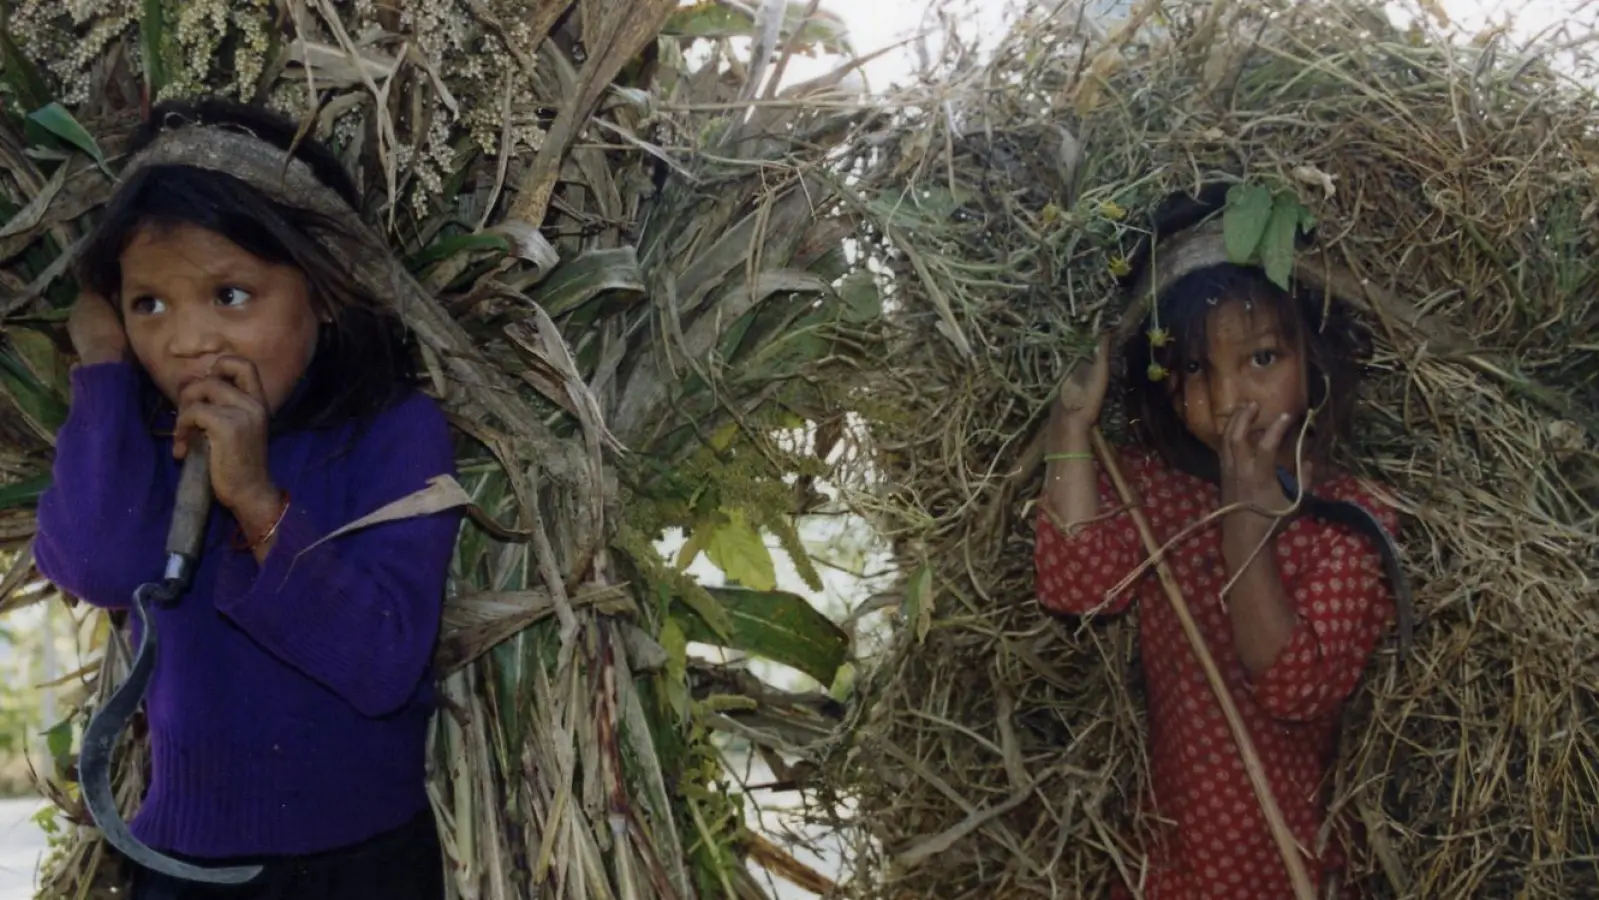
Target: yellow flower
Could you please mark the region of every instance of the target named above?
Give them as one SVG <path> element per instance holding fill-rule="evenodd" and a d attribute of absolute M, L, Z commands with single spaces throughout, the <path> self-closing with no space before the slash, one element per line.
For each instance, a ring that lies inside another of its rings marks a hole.
<path fill-rule="evenodd" d="M 1110 272 L 1114 277 L 1121 278 L 1129 274 L 1131 270 L 1129 263 L 1122 257 L 1118 255 L 1111 257 L 1108 263 L 1108 267 Z"/>
<path fill-rule="evenodd" d="M 1168 345 L 1172 342 L 1171 334 L 1165 329 L 1157 326 L 1150 329 L 1147 333 L 1149 342 L 1152 347 L 1158 349 Z"/>
<path fill-rule="evenodd" d="M 1151 382 L 1158 382 L 1162 381 L 1166 378 L 1168 371 L 1158 363 L 1151 363 L 1147 370 L 1147 376 Z"/>
<path fill-rule="evenodd" d="M 1061 216 L 1061 209 L 1052 202 L 1045 205 L 1041 211 L 1040 216 L 1042 222 L 1047 225 L 1056 223 Z"/>
<path fill-rule="evenodd" d="M 1120 221 L 1126 218 L 1128 212 L 1122 207 L 1113 201 L 1105 201 L 1100 204 L 1099 209 L 1100 214 L 1114 221 Z"/>

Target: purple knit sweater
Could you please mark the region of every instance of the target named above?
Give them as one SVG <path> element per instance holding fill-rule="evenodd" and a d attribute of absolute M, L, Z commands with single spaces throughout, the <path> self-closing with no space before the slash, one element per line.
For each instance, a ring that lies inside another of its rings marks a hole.
<path fill-rule="evenodd" d="M 154 762 L 149 792 L 132 823 L 134 834 L 152 847 L 200 857 L 299 854 L 349 845 L 406 822 L 425 808 L 424 746 L 433 697 L 429 662 L 439 627 L 446 574 L 461 516 L 449 513 L 383 524 L 310 547 L 336 529 L 424 486 L 430 477 L 454 473 L 452 446 L 445 418 L 432 400 L 417 392 L 379 416 L 351 443 L 351 429 L 289 433 L 271 439 L 268 459 L 274 480 L 293 498 L 265 564 L 231 547 L 234 519 L 218 505 L 192 588 L 176 607 L 153 612 L 161 646 L 146 702 Z M 160 578 L 178 471 L 168 438 L 155 437 L 141 416 L 136 369 L 124 363 L 79 367 L 72 375 L 74 403 L 58 436 L 53 487 L 41 497 L 35 552 L 39 570 L 60 588 L 99 607 L 127 607 L 138 584 Z"/>

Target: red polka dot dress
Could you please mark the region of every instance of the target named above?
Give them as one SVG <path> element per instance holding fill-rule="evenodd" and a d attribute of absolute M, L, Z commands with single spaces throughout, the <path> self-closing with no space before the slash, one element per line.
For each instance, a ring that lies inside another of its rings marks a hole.
<path fill-rule="evenodd" d="M 1036 565 L 1038 599 L 1048 609 L 1067 614 L 1115 614 L 1139 602 L 1141 654 L 1146 675 L 1153 794 L 1150 820 L 1161 823 L 1148 842 L 1150 873 L 1143 890 L 1146 900 L 1282 900 L 1293 897 L 1291 884 L 1222 713 L 1152 569 L 1107 603 L 1106 595 L 1148 556 L 1130 518 L 1103 471 L 1099 481 L 1101 517 L 1062 536 L 1041 511 L 1037 524 Z M 1279 532 L 1274 545 L 1280 574 L 1299 620 L 1290 642 L 1267 670 L 1252 679 L 1234 649 L 1232 627 L 1219 593 L 1229 578 L 1221 551 L 1221 520 L 1200 527 L 1174 547 L 1167 560 L 1258 750 L 1278 805 L 1306 857 L 1306 867 L 1319 889 L 1327 874 L 1343 864 L 1332 845 L 1324 858 L 1314 860 L 1341 707 L 1359 680 L 1369 655 L 1394 613 L 1377 546 L 1345 526 L 1299 517 Z M 1173 470 L 1151 454 L 1123 450 L 1123 471 L 1136 489 L 1154 533 L 1162 544 L 1219 506 L 1219 492 L 1215 485 Z M 1370 510 L 1392 535 L 1396 517 L 1348 476 L 1317 487 L 1325 499 L 1353 501 Z"/>

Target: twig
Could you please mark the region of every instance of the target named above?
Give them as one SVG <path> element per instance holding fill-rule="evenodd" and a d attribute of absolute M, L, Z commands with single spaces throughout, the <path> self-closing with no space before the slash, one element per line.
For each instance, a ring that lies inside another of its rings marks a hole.
<path fill-rule="evenodd" d="M 1267 781 L 1262 763 L 1227 687 L 1202 637 L 1167 563 L 1162 559 L 1156 563 L 1157 575 L 1196 657 L 1217 699 L 1242 758 L 1244 767 L 1285 865 L 1298 900 L 1317 900 L 1315 890 L 1309 878 L 1296 841 L 1288 827 Z M 1120 471 L 1113 452 L 1097 428 L 1090 432 L 1095 452 L 1129 512 L 1147 550 L 1153 553 L 1160 549 L 1160 543 L 1153 533 L 1139 505 L 1139 499 Z"/>

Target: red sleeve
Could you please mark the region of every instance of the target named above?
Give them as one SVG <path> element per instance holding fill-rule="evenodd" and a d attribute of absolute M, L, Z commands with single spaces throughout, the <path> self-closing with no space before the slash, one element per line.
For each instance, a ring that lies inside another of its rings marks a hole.
<path fill-rule="evenodd" d="M 1107 594 L 1131 572 L 1144 557 L 1136 528 L 1107 474 L 1101 468 L 1098 479 L 1100 518 L 1081 524 L 1064 534 L 1055 528 L 1041 501 L 1035 531 L 1035 559 L 1036 591 L 1040 604 L 1054 612 L 1075 615 L 1091 613 L 1112 614 L 1123 612 L 1132 600 L 1132 589 L 1122 591 L 1106 604 Z M 1147 460 L 1125 453 L 1124 473 L 1136 485 L 1141 496 L 1147 496 Z"/>
<path fill-rule="evenodd" d="M 1394 611 L 1392 587 L 1385 581 L 1380 552 L 1369 538 L 1341 525 L 1325 524 L 1296 554 L 1305 566 L 1285 583 L 1299 620 L 1289 643 L 1255 683 L 1256 696 L 1268 714 L 1287 721 L 1311 721 L 1335 715 L 1358 683 L 1368 659 Z M 1337 499 L 1354 501 L 1372 513 L 1390 535 L 1396 534 L 1397 519 L 1392 510 L 1365 491 L 1352 487 L 1332 493 Z"/>

